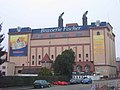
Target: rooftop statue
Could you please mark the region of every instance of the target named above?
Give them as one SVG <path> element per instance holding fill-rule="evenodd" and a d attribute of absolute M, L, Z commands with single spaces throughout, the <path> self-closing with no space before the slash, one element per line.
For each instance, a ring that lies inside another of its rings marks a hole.
<path fill-rule="evenodd" d="M 85 19 L 88 12 L 87 10 L 83 15 L 83 19 L 84 17 Z"/>
<path fill-rule="evenodd" d="M 62 19 L 62 17 L 64 13 L 64 11 L 61 15 L 60 13 L 59 19 Z"/>
<path fill-rule="evenodd" d="M 87 16 L 86 16 L 88 12 L 87 10 L 83 15 L 82 20 L 83 18 L 83 26 L 86 26 L 87 24 Z"/>
<path fill-rule="evenodd" d="M 63 27 L 63 21 L 62 17 L 64 13 L 63 11 L 62 15 L 61 13 L 58 19 L 58 27 Z"/>

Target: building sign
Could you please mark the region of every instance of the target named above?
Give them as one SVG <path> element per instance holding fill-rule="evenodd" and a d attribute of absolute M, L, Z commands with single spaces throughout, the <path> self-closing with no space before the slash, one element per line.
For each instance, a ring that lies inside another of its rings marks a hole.
<path fill-rule="evenodd" d="M 58 28 L 45 28 L 41 29 L 41 33 L 42 33 L 49 32 L 47 33 L 52 32 L 59 32 L 72 31 L 76 31 L 81 29 L 81 27 L 79 26 L 75 27 L 77 26 L 72 26 L 74 27 L 70 27 Z"/>
<path fill-rule="evenodd" d="M 84 30 L 88 30 L 90 26 L 71 26 L 67 27 L 59 28 L 61 27 L 49 28 L 34 29 L 32 31 L 32 33 L 49 33 L 60 32 L 64 32 L 77 31 Z"/>
<path fill-rule="evenodd" d="M 27 56 L 28 46 L 28 35 L 12 35 L 14 36 L 10 36 L 10 56 Z"/>
<path fill-rule="evenodd" d="M 94 35 L 93 37 L 94 49 L 94 53 L 97 54 L 103 54 L 104 52 L 104 35 Z"/>

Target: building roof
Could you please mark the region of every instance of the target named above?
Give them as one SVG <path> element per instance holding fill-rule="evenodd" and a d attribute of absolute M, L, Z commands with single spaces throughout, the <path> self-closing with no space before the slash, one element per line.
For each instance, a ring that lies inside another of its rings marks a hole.
<path fill-rule="evenodd" d="M 9 34 L 22 33 L 30 33 L 34 34 L 35 33 L 36 34 L 41 33 L 39 34 L 46 33 L 61 32 L 67 32 L 76 31 L 85 30 L 89 30 L 90 28 L 105 27 L 111 27 L 112 29 L 112 27 L 109 23 L 105 22 L 99 22 L 99 25 L 96 25 L 96 22 L 92 22 L 91 25 L 87 25 L 83 26 L 83 25 L 78 26 L 77 23 L 66 24 L 68 25 L 65 27 L 59 28 L 61 27 L 56 27 L 44 28 L 32 29 L 29 27 L 23 27 L 19 30 L 21 31 L 18 31 L 18 28 L 13 28 L 9 29 Z"/>
<path fill-rule="evenodd" d="M 52 63 L 52 61 L 48 55 L 47 52 L 41 61 L 43 63 L 47 62 Z"/>
<path fill-rule="evenodd" d="M 39 68 L 30 68 L 28 69 L 24 69 L 20 72 L 23 74 L 38 74 L 39 70 Z"/>
<path fill-rule="evenodd" d="M 78 26 L 78 24 L 76 23 L 70 23 L 66 24 L 66 26 Z"/>

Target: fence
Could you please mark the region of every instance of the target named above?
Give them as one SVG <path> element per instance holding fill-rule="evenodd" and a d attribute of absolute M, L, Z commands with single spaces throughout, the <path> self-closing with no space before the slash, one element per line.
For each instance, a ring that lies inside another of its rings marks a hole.
<path fill-rule="evenodd" d="M 110 80 L 104 80 L 94 81 L 94 89 L 92 90 L 120 90 L 120 79 L 112 79 Z"/>

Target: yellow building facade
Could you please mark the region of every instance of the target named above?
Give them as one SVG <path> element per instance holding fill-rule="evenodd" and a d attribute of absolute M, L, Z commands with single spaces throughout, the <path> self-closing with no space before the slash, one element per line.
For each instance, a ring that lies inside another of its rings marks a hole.
<path fill-rule="evenodd" d="M 76 58 L 75 59 L 75 69 L 73 70 L 77 71 L 79 69 L 80 72 L 85 72 L 86 65 L 87 66 L 89 66 L 89 71 L 92 72 L 98 72 L 102 75 L 105 75 L 110 77 L 114 77 L 116 74 L 116 65 L 115 60 L 116 56 L 115 51 L 115 35 L 114 35 L 112 26 L 108 23 L 104 22 L 99 22 L 101 23 L 97 24 L 94 22 L 90 24 L 92 25 L 81 26 L 74 24 L 66 24 L 66 27 L 61 27 L 63 28 L 58 27 L 52 28 L 46 28 L 32 29 L 28 27 L 22 28 L 17 28 L 9 29 L 9 34 L 8 32 L 9 38 L 9 46 L 8 59 L 10 62 L 14 62 L 16 67 L 16 73 L 21 73 L 21 70 L 26 67 L 27 68 L 51 67 L 51 63 L 47 61 L 54 62 L 57 56 L 67 49 L 72 49 L 75 53 Z M 46 57 L 46 56 L 50 59 L 46 61 L 42 59 Z"/>

